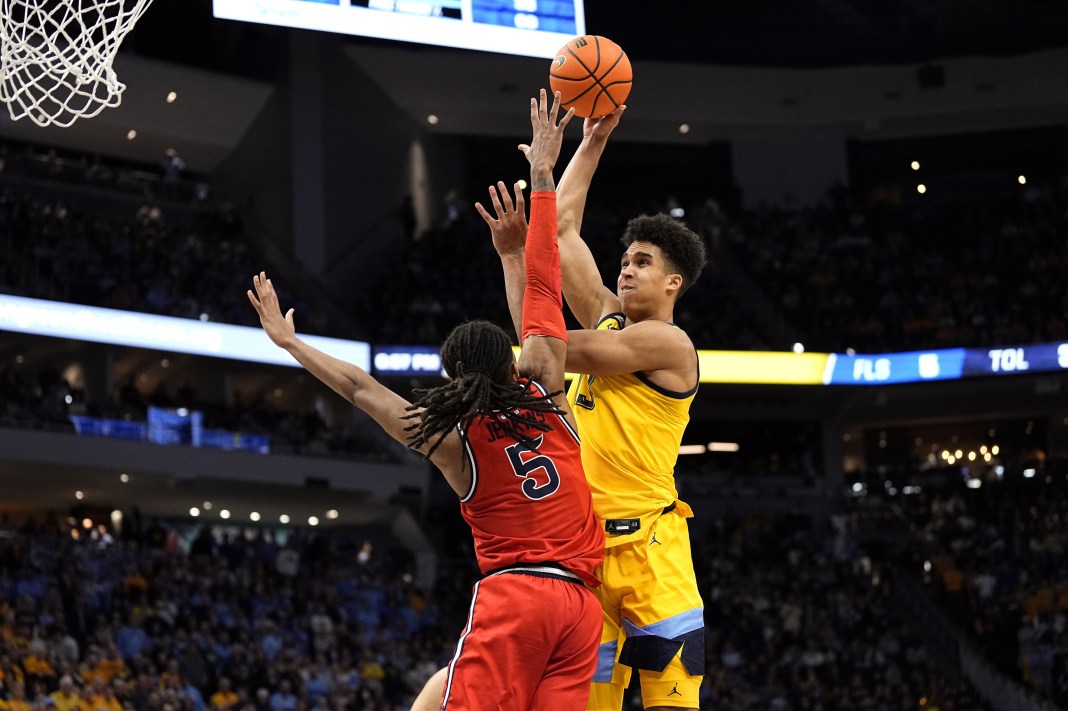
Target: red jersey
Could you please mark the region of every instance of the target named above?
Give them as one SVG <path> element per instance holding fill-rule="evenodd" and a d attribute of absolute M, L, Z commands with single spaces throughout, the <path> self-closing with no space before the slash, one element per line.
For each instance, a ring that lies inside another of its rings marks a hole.
<path fill-rule="evenodd" d="M 500 425 L 501 416 L 482 416 L 474 420 L 466 433 L 461 431 L 472 476 L 471 490 L 461 499 L 461 513 L 472 529 L 478 565 L 484 574 L 515 564 L 556 563 L 580 577 L 589 586 L 599 585 L 593 570 L 603 561 L 605 538 L 593 513 L 591 494 L 582 469 L 578 435 L 562 416 L 552 413 L 528 412 L 540 421 L 547 422 L 553 428 L 545 432 L 531 431 L 535 445 L 533 449 L 506 434 Z M 544 396 L 546 392 L 534 382 L 531 389 Z"/>

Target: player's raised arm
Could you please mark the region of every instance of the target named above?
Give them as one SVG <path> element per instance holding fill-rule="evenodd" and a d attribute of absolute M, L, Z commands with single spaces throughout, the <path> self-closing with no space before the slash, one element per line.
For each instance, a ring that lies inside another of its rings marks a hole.
<path fill-rule="evenodd" d="M 519 366 L 521 374 L 536 380 L 551 391 L 563 390 L 564 382 L 564 363 L 567 345 L 567 333 L 562 310 L 560 259 L 556 238 L 557 224 L 556 191 L 553 172 L 560 151 L 564 129 L 574 113 L 569 110 L 558 122 L 559 96 L 557 92 L 550 108 L 545 90 L 541 90 L 539 99 L 531 101 L 531 118 L 533 133 L 531 144 L 520 146 L 531 166 L 531 215 L 525 254 L 526 283 L 523 298 L 522 321 L 523 345 Z M 562 394 L 557 397 L 562 406 L 566 401 Z"/>
<path fill-rule="evenodd" d="M 585 328 L 593 328 L 604 315 L 619 311 L 619 302 L 614 292 L 604 285 L 592 254 L 580 235 L 582 222 L 589 188 L 609 136 L 618 123 L 626 106 L 621 106 L 603 118 L 585 120 L 582 140 L 561 178 L 558 190 L 558 226 L 563 282 L 563 293 L 569 307 L 576 318 Z"/>
<path fill-rule="evenodd" d="M 265 273 L 253 276 L 255 293 L 251 290 L 247 291 L 248 298 L 259 315 L 263 329 L 274 344 L 290 353 L 305 369 L 348 401 L 368 414 L 394 439 L 405 445 L 409 445 L 410 433 L 405 429 L 412 423 L 406 418 L 410 403 L 404 398 L 385 387 L 365 371 L 354 364 L 332 357 L 301 340 L 295 333 L 294 312 L 292 308 L 283 316 L 275 289 Z M 452 483 L 450 476 L 459 460 L 459 439 L 455 437 L 445 440 L 431 458 Z M 415 449 L 426 456 L 430 448 L 429 443 Z"/>
<path fill-rule="evenodd" d="M 490 202 L 494 210 L 492 214 L 480 203 L 475 204 L 476 209 L 490 228 L 494 247 L 501 259 L 504 275 L 507 303 L 518 343 L 522 343 L 522 331 L 521 318 L 524 288 L 526 283 L 524 249 L 528 228 L 525 212 L 525 204 L 522 192 L 518 182 L 513 187 L 515 195 L 514 201 L 504 182 L 500 180 L 496 186 L 489 186 Z"/>

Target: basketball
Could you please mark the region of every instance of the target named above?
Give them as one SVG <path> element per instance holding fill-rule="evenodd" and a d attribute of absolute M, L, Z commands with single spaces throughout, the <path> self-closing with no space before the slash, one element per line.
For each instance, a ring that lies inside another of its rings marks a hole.
<path fill-rule="evenodd" d="M 632 69 L 628 57 L 619 45 L 603 36 L 587 35 L 573 38 L 561 48 L 552 62 L 550 73 L 550 87 L 553 92 L 559 91 L 561 96 L 561 107 L 566 110 L 574 107 L 576 115 L 586 118 L 598 118 L 609 114 L 625 101 L 630 92 L 632 84 Z"/>

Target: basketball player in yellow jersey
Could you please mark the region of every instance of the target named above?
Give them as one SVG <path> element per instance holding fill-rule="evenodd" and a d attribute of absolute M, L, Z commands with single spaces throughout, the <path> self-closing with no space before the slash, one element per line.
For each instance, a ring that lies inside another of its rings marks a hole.
<path fill-rule="evenodd" d="M 599 659 L 588 708 L 597 711 L 619 711 L 633 670 L 639 671 L 644 708 L 699 708 L 699 690 L 704 672 L 703 605 L 694 575 L 687 523 L 693 512 L 677 497 L 673 470 L 699 379 L 697 353 L 687 334 L 672 323 L 675 303 L 698 277 L 707 259 L 703 243 L 693 231 L 667 215 L 642 216 L 629 221 L 622 239 L 624 249 L 615 291 L 606 288 L 580 230 L 588 190 L 607 140 L 622 115 L 624 106 L 607 117 L 585 121 L 583 139 L 561 179 L 558 191 L 558 225 L 565 300 L 584 330 L 569 333 L 567 371 L 582 374 L 569 393 L 582 441 L 582 460 L 593 495 L 594 511 L 606 529 L 606 559 L 598 573 L 603 585 L 595 591 L 603 605 L 604 623 Z M 517 279 L 496 232 L 494 236 L 509 282 Z M 508 294 L 516 295 L 516 286 L 509 283 Z"/>
<path fill-rule="evenodd" d="M 628 223 L 622 239 L 624 250 L 614 292 L 603 285 L 593 256 L 579 235 L 588 190 L 609 135 L 623 115 L 623 106 L 607 117 L 585 121 L 582 139 L 558 187 L 558 225 L 565 300 L 585 331 L 568 333 L 567 371 L 581 373 L 570 391 L 582 443 L 582 460 L 593 495 L 595 513 L 606 528 L 606 559 L 599 573 L 603 585 L 595 591 L 603 605 L 604 623 L 599 660 L 588 708 L 597 711 L 619 711 L 633 670 L 639 671 L 644 708 L 699 709 L 699 691 L 704 671 L 704 635 L 703 606 L 693 568 L 687 521 L 693 515 L 688 505 L 678 499 L 673 470 L 699 377 L 697 353 L 687 334 L 672 323 L 675 303 L 699 276 L 707 259 L 701 238 L 677 220 L 663 214 L 637 217 Z"/>

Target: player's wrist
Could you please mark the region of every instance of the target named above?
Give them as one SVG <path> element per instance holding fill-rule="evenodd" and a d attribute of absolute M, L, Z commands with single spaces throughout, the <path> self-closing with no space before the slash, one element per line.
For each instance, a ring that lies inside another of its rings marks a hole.
<path fill-rule="evenodd" d="M 551 168 L 532 168 L 531 175 L 531 189 L 532 193 L 545 192 L 555 192 L 556 188 Z"/>
<path fill-rule="evenodd" d="M 587 134 L 589 135 L 584 135 L 579 147 L 580 150 L 594 148 L 592 149 L 602 150 L 608 141 L 608 135 L 596 134 Z"/>

